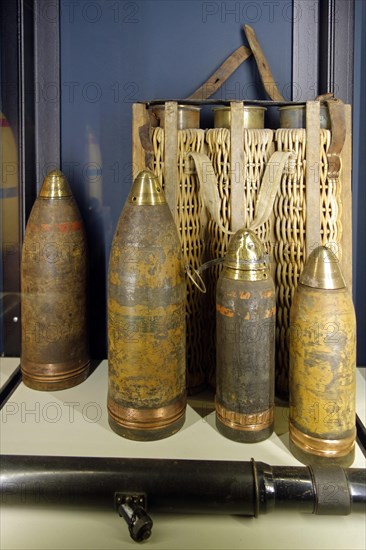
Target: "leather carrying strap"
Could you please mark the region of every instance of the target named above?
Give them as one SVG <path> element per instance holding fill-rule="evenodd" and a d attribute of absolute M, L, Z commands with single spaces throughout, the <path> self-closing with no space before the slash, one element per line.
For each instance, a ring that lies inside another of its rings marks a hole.
<path fill-rule="evenodd" d="M 207 99 L 216 92 L 243 62 L 253 53 L 264 88 L 271 100 L 276 101 L 284 101 L 283 97 L 279 91 L 275 82 L 268 62 L 259 43 L 254 29 L 248 25 L 243 26 L 250 48 L 243 46 L 240 47 L 232 53 L 204 84 L 199 87 L 195 92 L 186 99 L 191 100 L 202 100 Z"/>
<path fill-rule="evenodd" d="M 266 92 L 272 101 L 284 101 L 283 97 L 279 91 L 275 82 L 267 60 L 260 45 L 253 28 L 248 25 L 244 25 L 244 30 L 251 49 L 255 59 L 262 82 Z"/>
<path fill-rule="evenodd" d="M 207 99 L 217 91 L 223 84 L 234 72 L 252 53 L 250 49 L 244 46 L 241 46 L 232 53 L 204 84 L 201 86 L 190 96 L 186 99 L 193 100 L 200 100 Z"/>
<path fill-rule="evenodd" d="M 337 177 L 341 169 L 341 160 L 340 156 L 346 139 L 346 131 L 345 110 L 344 103 L 338 99 L 330 99 L 326 101 L 328 107 L 331 124 L 331 143 L 327 154 L 328 162 L 328 177 Z"/>

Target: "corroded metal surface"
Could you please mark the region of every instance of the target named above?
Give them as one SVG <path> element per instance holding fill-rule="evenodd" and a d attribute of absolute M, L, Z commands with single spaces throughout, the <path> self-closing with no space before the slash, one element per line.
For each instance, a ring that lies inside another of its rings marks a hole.
<path fill-rule="evenodd" d="M 166 202 L 138 204 L 130 198 L 135 196 L 136 184 L 141 190 L 141 178 L 146 180 L 144 196 L 156 185 L 154 193 L 159 185 L 158 181 L 151 173 L 144 171 L 136 180 L 119 220 L 112 246 L 109 268 L 108 307 L 109 383 L 108 403 L 109 421 L 112 429 L 124 437 L 141 440 L 159 439 L 175 433 L 184 423 L 186 403 L 185 380 L 186 365 L 185 360 L 185 281 L 180 245 L 176 228 L 168 206 Z"/>
<path fill-rule="evenodd" d="M 217 283 L 216 298 L 217 345 L 216 356 L 216 424 L 219 431 L 228 438 L 243 442 L 251 442 L 260 441 L 268 437 L 273 432 L 274 376 L 275 301 L 275 291 L 268 265 L 263 261 L 264 254 L 259 240 L 252 232 L 240 230 L 232 238 L 222 272 Z M 237 264 L 232 265 L 234 256 Z"/>
<path fill-rule="evenodd" d="M 82 221 L 78 208 L 65 178 L 61 172 L 53 171 L 46 177 L 39 195 L 34 205 L 27 226 L 22 251 L 21 276 L 22 300 L 21 304 L 22 318 L 22 340 L 21 363 L 23 381 L 29 387 L 40 390 L 59 390 L 73 386 L 81 382 L 87 377 L 89 370 L 89 356 L 87 340 L 86 285 L 86 239 Z"/>
<path fill-rule="evenodd" d="M 290 360 L 290 443 L 293 454 L 301 461 L 308 464 L 319 463 L 334 463 L 344 466 L 352 464 L 354 458 L 356 429 L 355 420 L 356 329 L 354 308 L 350 294 L 346 288 L 336 288 L 322 289 L 315 283 L 315 288 L 299 284 L 294 296 L 291 311 Z"/>

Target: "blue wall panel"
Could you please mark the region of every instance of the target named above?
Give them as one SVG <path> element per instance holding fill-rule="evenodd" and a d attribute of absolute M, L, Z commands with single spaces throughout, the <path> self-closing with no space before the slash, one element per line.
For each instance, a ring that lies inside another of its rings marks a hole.
<path fill-rule="evenodd" d="M 242 26 L 247 23 L 253 26 L 267 56 L 277 83 L 286 98 L 290 99 L 291 85 L 292 2 L 288 0 L 269 2 L 261 0 L 226 2 L 209 2 L 198 0 L 140 0 L 134 1 L 112 0 L 61 0 L 61 81 L 62 103 L 62 168 L 68 177 L 86 224 L 90 246 L 91 286 L 91 325 L 94 356 L 105 356 L 105 300 L 106 272 L 112 236 L 120 213 L 131 184 L 131 104 L 137 101 L 158 98 L 182 98 L 187 96 L 203 83 L 228 55 L 245 42 Z M 265 98 L 253 58 L 249 58 L 231 77 L 214 97 L 225 99 Z M 211 123 L 210 116 L 206 115 L 207 126 Z"/>

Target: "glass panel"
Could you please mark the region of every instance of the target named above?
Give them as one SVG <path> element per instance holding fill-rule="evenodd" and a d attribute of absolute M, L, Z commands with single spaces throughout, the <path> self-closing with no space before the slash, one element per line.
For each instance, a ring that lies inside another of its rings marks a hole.
<path fill-rule="evenodd" d="M 0 82 L 1 86 L 0 101 L 0 160 L 1 164 L 0 181 L 0 248 L 1 252 L 0 263 L 0 356 L 18 356 L 20 351 L 19 281 L 20 219 L 20 196 L 18 130 L 19 124 L 18 101 L 17 24 L 17 3 L 12 0 L 4 0 L 0 6 Z"/>
<path fill-rule="evenodd" d="M 366 220 L 365 216 L 366 202 L 365 184 L 366 180 L 366 162 L 365 158 L 366 142 L 365 130 L 366 122 L 366 109 L 365 105 L 366 89 L 366 3 L 362 0 L 355 0 L 355 21 L 354 78 L 353 121 L 353 241 L 353 295 L 356 309 L 357 327 L 357 365 L 366 367 L 366 340 L 365 336 L 366 318 L 366 289 L 365 285 L 366 275 L 366 250 L 364 237 L 366 233 Z"/>

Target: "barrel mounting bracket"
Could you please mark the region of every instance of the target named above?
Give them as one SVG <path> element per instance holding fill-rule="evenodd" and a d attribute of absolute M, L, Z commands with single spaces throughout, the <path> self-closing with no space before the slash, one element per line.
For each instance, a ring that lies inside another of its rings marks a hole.
<path fill-rule="evenodd" d="M 127 523 L 130 535 L 133 540 L 137 542 L 141 542 L 148 539 L 150 537 L 153 524 L 152 520 L 146 511 L 146 495 L 142 493 L 137 493 L 115 492 L 115 506 L 118 513 Z"/>

